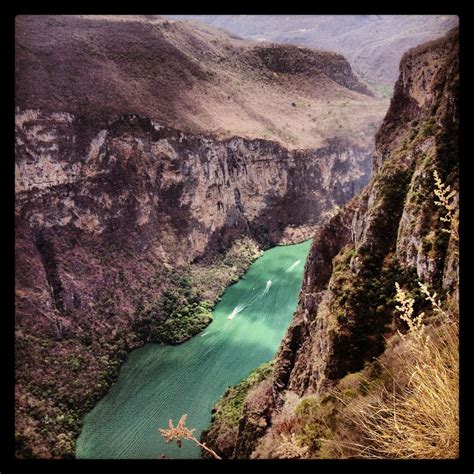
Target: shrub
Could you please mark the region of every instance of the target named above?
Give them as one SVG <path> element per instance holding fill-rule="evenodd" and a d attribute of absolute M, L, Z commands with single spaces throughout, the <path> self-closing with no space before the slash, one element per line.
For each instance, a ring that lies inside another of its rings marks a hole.
<path fill-rule="evenodd" d="M 258 384 L 272 375 L 274 361 L 270 361 L 261 365 L 252 371 L 248 376 L 235 386 L 228 388 L 220 400 L 214 405 L 211 423 L 207 429 L 203 431 L 200 440 L 211 446 L 215 444 L 216 440 L 223 434 L 228 434 L 235 433 L 238 427 L 242 414 L 245 399 L 250 390 Z M 225 452 L 220 454 L 225 456 Z"/>
<path fill-rule="evenodd" d="M 420 133 L 422 137 L 427 137 L 431 136 L 435 134 L 438 128 L 436 121 L 434 117 L 430 117 L 422 123 L 420 127 Z"/>
<path fill-rule="evenodd" d="M 335 409 L 333 402 L 329 397 L 321 401 L 316 398 L 304 398 L 296 408 L 295 413 L 297 419 L 300 425 L 297 438 L 303 446 L 307 446 L 310 452 L 315 452 L 321 448 L 321 440 L 332 437 L 332 431 L 331 426 L 334 419 Z"/>

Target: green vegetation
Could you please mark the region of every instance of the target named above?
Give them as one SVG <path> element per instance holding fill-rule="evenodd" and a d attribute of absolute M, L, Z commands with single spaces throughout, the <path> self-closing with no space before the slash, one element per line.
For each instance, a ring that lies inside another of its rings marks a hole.
<path fill-rule="evenodd" d="M 333 274 L 330 285 L 334 297 L 331 306 L 335 330 L 337 334 L 334 349 L 339 362 L 331 370 L 330 377 L 336 379 L 361 368 L 364 361 L 381 353 L 384 346 L 384 334 L 392 330 L 393 293 L 392 289 L 395 281 L 402 281 L 411 288 L 416 289 L 416 273 L 414 269 L 400 267 L 393 254 L 397 237 L 397 232 L 414 166 L 413 162 L 400 163 L 397 156 L 407 153 L 400 148 L 394 156 L 385 161 L 373 183 L 375 200 L 369 213 L 367 226 L 370 237 L 367 242 L 356 250 L 352 245 L 343 249 L 333 262 Z M 352 262 L 356 263 L 357 271 L 353 267 Z M 351 354 L 345 354 L 349 349 Z"/>
<path fill-rule="evenodd" d="M 216 423 L 225 425 L 231 428 L 237 427 L 241 416 L 245 398 L 251 388 L 265 379 L 271 376 L 273 369 L 274 361 L 270 361 L 261 365 L 254 370 L 236 386 L 228 388 L 221 399 L 215 405 L 215 412 L 212 418 L 212 424 Z"/>
<path fill-rule="evenodd" d="M 420 124 L 420 130 L 419 134 L 423 137 L 434 136 L 438 128 L 435 117 L 432 116 L 430 117 Z"/>
<path fill-rule="evenodd" d="M 208 428 L 202 432 L 201 438 L 208 446 L 215 446 L 217 438 L 223 434 L 230 437 L 237 432 L 244 405 L 245 399 L 250 390 L 258 384 L 272 375 L 274 366 L 274 361 L 270 361 L 261 365 L 251 372 L 248 376 L 235 386 L 229 387 L 221 398 L 214 406 L 211 422 Z"/>
<path fill-rule="evenodd" d="M 82 418 L 107 392 L 111 384 L 116 380 L 119 370 L 129 351 L 148 341 L 168 343 L 178 343 L 188 339 L 208 325 L 211 320 L 211 309 L 227 285 L 238 279 L 260 253 L 256 244 L 247 237 L 235 242 L 225 254 L 216 256 L 208 265 L 195 264 L 175 272 L 163 267 L 141 287 L 139 294 L 145 295 L 138 303 L 130 323 L 124 318 L 115 331 L 98 330 L 94 327 L 84 328 L 77 334 L 66 334 L 63 339 L 53 339 L 47 335 L 33 335 L 20 331 L 16 335 L 16 438 L 16 451 L 18 456 L 24 458 L 75 458 L 75 441 L 80 431 Z M 106 315 L 108 319 L 117 317 L 113 310 L 112 296 L 105 291 L 94 307 L 94 311 Z M 126 324 L 131 324 L 133 331 Z M 31 377 L 33 371 L 37 376 Z"/>
<path fill-rule="evenodd" d="M 234 243 L 232 247 L 223 255 L 216 256 L 213 261 L 194 265 L 174 272 L 164 267 L 152 280 L 159 280 L 166 289 L 157 299 L 141 300 L 137 306 L 133 326 L 134 331 L 146 342 L 158 342 L 168 344 L 179 344 L 200 332 L 212 321 L 212 309 L 227 286 L 237 280 L 259 254 L 258 248 L 254 242 L 247 238 L 242 238 Z"/>
<path fill-rule="evenodd" d="M 314 397 L 309 397 L 303 399 L 297 406 L 295 410 L 296 420 L 296 424 L 298 433 L 296 437 L 297 442 L 301 445 L 307 446 L 310 452 L 318 451 L 321 447 L 321 439 L 331 438 L 331 430 L 335 421 L 336 411 L 336 406 L 332 397 L 326 397 L 321 400 Z"/>
<path fill-rule="evenodd" d="M 392 97 L 394 88 L 392 84 L 380 84 L 369 81 L 359 76 L 362 83 L 378 97 L 386 99 L 390 99 Z"/>
<path fill-rule="evenodd" d="M 414 292 L 415 298 L 415 309 L 420 310 L 425 307 L 426 303 L 418 287 L 416 270 L 411 267 L 402 267 L 392 253 L 387 255 L 378 272 L 374 269 L 373 273 L 368 271 L 359 273 L 358 279 L 350 268 L 350 260 L 354 254 L 354 248 L 348 248 L 340 256 L 336 257 L 333 276 L 330 287 L 334 296 L 331 307 L 331 313 L 335 318 L 335 329 L 339 336 L 335 349 L 341 355 L 341 363 L 337 365 L 337 371 L 330 376 L 339 379 L 347 373 L 356 371 L 363 365 L 363 361 L 373 355 L 380 354 L 383 350 L 385 341 L 384 334 L 393 332 L 392 316 L 395 306 L 393 288 L 396 280 Z M 345 351 L 350 341 L 351 357 L 347 357 L 347 362 L 341 352 Z M 368 259 L 368 254 L 362 253 L 363 258 Z"/>
<path fill-rule="evenodd" d="M 118 369 L 128 353 L 124 350 L 137 346 L 137 339 L 119 332 L 114 336 L 84 334 L 83 338 L 91 341 L 87 346 L 78 339 L 68 338 L 60 340 L 46 339 L 42 336 L 24 334 L 16 334 L 16 390 L 18 402 L 16 406 L 19 422 L 16 426 L 16 450 L 23 458 L 54 457 L 74 458 L 75 452 L 75 440 L 80 430 L 82 416 L 93 407 L 106 392 L 111 383 L 115 381 Z M 30 371 L 35 371 L 38 376 L 32 379 Z M 38 360 L 42 368 L 38 370 Z M 50 451 L 45 446 L 53 447 Z"/>
<path fill-rule="evenodd" d="M 138 315 L 132 327 L 142 339 L 148 342 L 158 342 L 170 344 L 182 343 L 203 329 L 212 321 L 211 302 L 203 300 L 201 294 L 193 286 L 189 277 L 178 273 L 171 273 L 168 288 L 157 300 L 153 301 L 144 308 L 140 308 Z"/>

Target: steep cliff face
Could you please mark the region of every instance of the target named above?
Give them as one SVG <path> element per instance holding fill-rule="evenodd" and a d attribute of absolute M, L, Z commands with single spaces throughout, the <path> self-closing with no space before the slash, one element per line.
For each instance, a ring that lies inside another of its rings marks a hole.
<path fill-rule="evenodd" d="M 139 254 L 152 260 L 182 265 L 229 247 L 230 243 L 243 234 L 251 235 L 264 246 L 302 238 L 336 206 L 346 201 L 364 185 L 368 178 L 368 153 L 336 139 L 325 149 L 291 152 L 273 142 L 235 138 L 222 141 L 203 136 L 193 136 L 155 124 L 144 117 L 126 116 L 89 136 L 82 128 L 80 119 L 68 114 L 49 114 L 28 110 L 17 114 L 16 208 L 19 220 L 27 223 L 47 273 L 46 281 L 51 285 L 58 311 L 85 312 L 109 283 L 110 274 L 126 269 L 126 263 Z M 114 252 L 115 269 L 102 269 L 98 259 L 107 258 L 112 248 L 118 249 Z M 130 305 L 124 293 L 122 303 L 127 309 Z M 125 274 L 124 287 L 132 283 Z"/>
<path fill-rule="evenodd" d="M 374 303 L 383 303 L 384 291 L 392 291 L 383 273 L 396 265 L 401 278 L 402 271 L 412 270 L 416 278 L 431 284 L 438 289 L 454 289 L 457 285 L 457 272 L 449 263 L 454 256 L 447 256 L 449 234 L 444 235 L 438 228 L 440 213 L 435 207 L 433 170 L 438 169 L 445 181 L 457 189 L 458 168 L 457 113 L 458 49 L 457 36 L 453 33 L 447 38 L 416 49 L 405 56 L 401 64 L 401 73 L 389 111 L 377 136 L 373 178 L 360 197 L 356 198 L 316 236 L 307 264 L 296 318 L 280 351 L 274 388 L 277 393 L 286 387 L 301 392 L 310 388 L 317 391 L 327 381 L 336 380 L 348 373 L 360 369 L 364 362 L 383 351 L 382 335 L 390 330 L 391 318 L 383 313 L 378 314 Z M 355 295 L 354 285 L 361 283 L 361 290 L 372 291 L 367 301 Z M 310 352 L 299 350 L 302 346 L 296 342 L 296 350 L 288 350 L 288 346 L 295 345 L 295 339 L 300 340 Z M 297 355 L 294 363 L 288 363 L 286 352 Z M 310 337 L 301 338 L 301 320 Z M 372 289 L 373 279 L 378 279 L 381 287 Z M 426 78 L 426 63 L 433 69 Z M 333 260 L 338 253 L 339 261 Z M 354 287 L 345 289 L 344 284 Z M 341 313 L 333 314 L 337 308 Z"/>
<path fill-rule="evenodd" d="M 418 281 L 426 282 L 440 294 L 458 294 L 458 257 L 451 234 L 443 232 L 440 218 L 444 214 L 435 204 L 433 171 L 437 170 L 443 182 L 447 183 L 458 192 L 458 33 L 454 30 L 444 38 L 416 48 L 405 55 L 400 66 L 400 75 L 388 113 L 377 135 L 372 178 L 367 187 L 316 233 L 306 266 L 297 312 L 277 355 L 273 376 L 261 384 L 272 382 L 272 415 L 261 414 L 259 422 L 269 428 L 267 438 L 272 436 L 277 418 L 294 399 L 308 394 L 322 396 L 346 375 L 358 371 L 384 351 L 385 341 L 398 327 L 393 318 L 395 281 L 416 293 Z M 242 429 L 235 437 L 236 447 L 240 438 L 248 436 L 246 414 L 259 406 L 254 397 L 248 397 L 244 404 L 240 425 Z M 251 450 L 233 452 L 235 457 L 247 457 L 259 444 L 255 436 Z M 416 300 L 416 310 L 421 308 L 423 302 Z M 254 415 L 249 429 L 256 423 Z"/>

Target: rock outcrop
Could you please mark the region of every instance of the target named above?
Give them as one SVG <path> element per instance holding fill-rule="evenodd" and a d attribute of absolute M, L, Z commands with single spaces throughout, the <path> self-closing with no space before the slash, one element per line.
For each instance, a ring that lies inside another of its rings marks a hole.
<path fill-rule="evenodd" d="M 382 281 L 381 273 L 392 256 L 401 268 L 414 270 L 416 278 L 431 284 L 437 289 L 454 289 L 457 285 L 457 270 L 446 264 L 454 257 L 448 254 L 449 234 L 444 238 L 438 227 L 440 213 L 435 206 L 433 170 L 438 169 L 445 181 L 458 190 L 458 112 L 457 108 L 458 68 L 458 51 L 457 34 L 451 33 L 447 38 L 422 46 L 406 54 L 401 63 L 401 73 L 389 111 L 377 136 L 373 179 L 361 195 L 353 200 L 316 235 L 306 266 L 299 306 L 292 325 L 279 353 L 274 388 L 277 393 L 286 388 L 302 392 L 308 389 L 317 390 L 328 381 L 339 379 L 347 373 L 359 370 L 365 361 L 379 354 L 384 348 L 377 339 L 383 337 L 384 327 L 378 323 L 372 328 L 370 319 L 384 317 L 376 314 L 353 314 L 358 319 L 345 321 L 351 308 L 347 307 L 341 321 L 334 321 L 333 309 L 330 305 L 343 282 L 337 280 L 335 256 L 349 253 L 345 245 L 352 249 L 352 254 L 346 258 L 343 278 L 345 282 L 369 280 L 375 276 Z M 363 338 L 368 338 L 372 349 L 367 352 L 356 342 L 363 323 Z M 300 319 L 311 337 L 301 337 Z M 425 76 L 426 63 L 433 65 L 429 78 Z M 295 362 L 288 364 L 287 353 L 297 356 Z M 380 288 L 375 292 L 392 291 L 392 288 Z M 361 304 L 358 310 L 369 309 L 369 305 Z M 303 345 L 311 352 L 301 350 Z M 414 121 L 418 129 L 413 132 Z M 285 381 L 279 371 L 287 377 Z"/>

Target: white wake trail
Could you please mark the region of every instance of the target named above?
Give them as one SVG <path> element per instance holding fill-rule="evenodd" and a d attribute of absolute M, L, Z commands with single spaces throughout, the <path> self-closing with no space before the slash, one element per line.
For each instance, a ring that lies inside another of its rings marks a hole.
<path fill-rule="evenodd" d="M 239 304 L 234 308 L 232 312 L 228 317 L 228 319 L 232 319 L 239 313 L 248 305 L 245 304 Z"/>
<path fill-rule="evenodd" d="M 285 270 L 285 272 L 289 272 L 298 265 L 301 261 L 302 260 L 298 260 L 294 262 L 290 267 Z"/>
<path fill-rule="evenodd" d="M 266 295 L 268 292 L 272 284 L 272 280 L 268 280 L 266 283 L 266 287 L 259 293 L 252 298 L 248 303 L 242 303 L 236 306 L 228 317 L 229 320 L 233 319 L 236 315 L 243 311 L 246 308 L 252 304 L 259 298 Z"/>
<path fill-rule="evenodd" d="M 261 296 L 263 296 L 267 294 L 272 284 L 272 280 L 268 280 L 266 283 L 266 286 Z"/>

